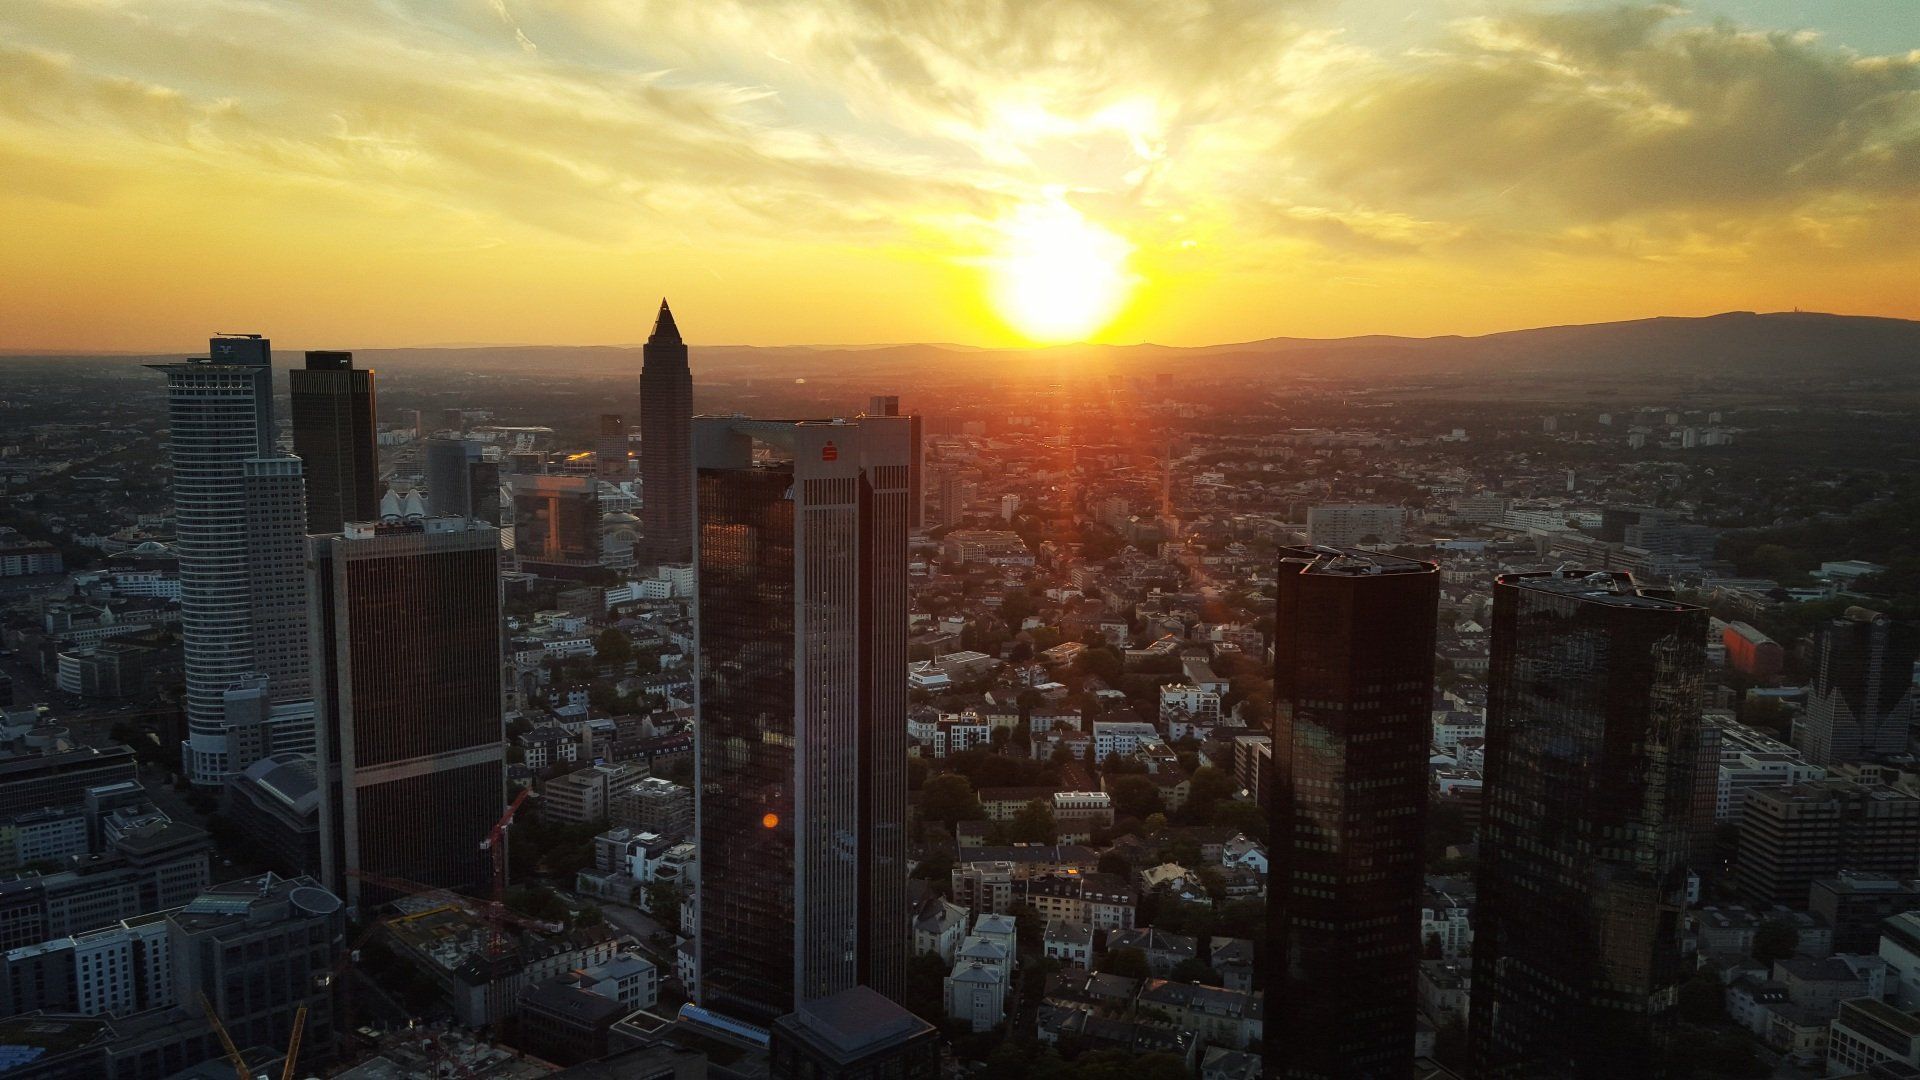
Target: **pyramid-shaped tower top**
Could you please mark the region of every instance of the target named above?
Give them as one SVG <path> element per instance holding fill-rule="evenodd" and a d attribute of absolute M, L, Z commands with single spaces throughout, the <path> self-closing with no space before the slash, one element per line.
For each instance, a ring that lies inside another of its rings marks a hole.
<path fill-rule="evenodd" d="M 656 320 L 649 339 L 649 343 L 681 343 L 682 339 L 666 299 L 663 297 Z"/>

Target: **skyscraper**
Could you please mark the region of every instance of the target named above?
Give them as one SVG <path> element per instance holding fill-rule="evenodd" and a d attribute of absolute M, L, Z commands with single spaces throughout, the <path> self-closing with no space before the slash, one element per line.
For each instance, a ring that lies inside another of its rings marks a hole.
<path fill-rule="evenodd" d="M 1840 617 L 1817 627 L 1814 638 L 1814 673 L 1808 692 L 1805 717 L 1796 727 L 1801 750 L 1811 761 L 1822 765 L 1905 754 L 1916 714 L 1913 674 L 1916 658 L 1920 656 L 1920 625 L 1860 607 L 1851 607 Z"/>
<path fill-rule="evenodd" d="M 630 456 L 629 444 L 625 421 L 618 414 L 602 414 L 599 419 L 598 437 L 595 446 L 595 462 L 598 475 L 610 481 L 616 482 L 628 477 Z"/>
<path fill-rule="evenodd" d="M 317 712 L 321 733 L 319 758 L 323 879 L 335 892 L 358 905 L 369 893 L 351 869 L 447 887 L 468 888 L 486 880 L 487 864 L 479 846 L 504 809 L 504 739 L 498 530 L 461 518 L 430 518 L 406 523 L 349 523 L 343 535 L 312 538 L 310 551 Z"/>
<path fill-rule="evenodd" d="M 266 699 L 275 704 L 311 699 L 311 665 L 309 647 L 305 528 L 308 518 L 302 459 L 287 454 L 247 459 L 243 464 L 244 519 L 248 537 L 247 568 L 253 675 L 266 679 Z M 268 752 L 291 749 L 311 750 L 311 732 L 290 732 L 296 742 L 278 741 Z M 229 761 L 231 770 L 237 772 L 252 762 Z"/>
<path fill-rule="evenodd" d="M 697 819 L 701 866 L 697 928 L 701 1002 L 721 1012 L 764 1025 L 806 1003 L 861 983 L 895 999 L 903 992 L 906 947 L 905 806 L 906 532 L 910 425 L 902 418 L 869 417 L 855 422 L 701 418 L 695 422 L 699 649 Z M 755 464 L 756 441 L 789 456 L 779 464 Z"/>
<path fill-rule="evenodd" d="M 496 527 L 500 525 L 500 471 L 498 463 L 484 460 L 481 443 L 458 439 L 434 437 L 425 441 L 425 464 L 429 517 L 470 517 Z"/>
<path fill-rule="evenodd" d="M 290 370 L 289 381 L 294 453 L 303 460 L 307 492 L 306 532 L 319 534 L 339 532 L 346 521 L 367 521 L 377 517 L 380 496 L 373 371 L 353 368 L 351 352 L 307 351 L 304 369 Z"/>
<path fill-rule="evenodd" d="M 642 396 L 641 499 L 642 542 L 639 558 L 642 563 L 685 563 L 691 560 L 693 479 L 691 440 L 692 388 L 687 346 L 683 342 L 667 302 L 663 299 L 651 334 L 643 349 Z"/>
<path fill-rule="evenodd" d="M 923 478 L 923 417 L 918 413 L 906 414 L 910 422 L 910 458 L 909 473 L 908 526 L 911 531 L 924 527 L 925 517 Z M 870 400 L 868 415 L 893 417 L 901 415 L 898 395 L 875 395 Z"/>
<path fill-rule="evenodd" d="M 181 585 L 181 616 L 186 692 L 187 738 L 181 751 L 184 771 L 195 786 L 218 787 L 233 770 L 228 751 L 223 697 L 227 690 L 256 672 L 256 602 L 274 607 L 285 592 L 254 569 L 257 561 L 285 566 L 272 552 L 286 537 L 253 531 L 261 520 L 248 521 L 249 483 L 258 492 L 271 487 L 285 497 L 300 480 L 298 468 L 256 464 L 250 479 L 250 462 L 283 462 L 273 451 L 271 342 L 256 335 L 221 335 L 210 340 L 209 357 L 151 366 L 167 377 L 172 484 Z M 268 656 L 268 667 L 286 667 Z"/>
<path fill-rule="evenodd" d="M 1478 1075 L 1492 1077 L 1662 1077 L 1678 983 L 1684 978 L 1681 941 L 1702 694 L 1707 613 L 1638 586 L 1626 573 L 1563 570 L 1501 575 L 1495 587 L 1469 1047 Z"/>
<path fill-rule="evenodd" d="M 1412 1076 L 1417 998 L 1431 710 L 1439 573 L 1434 563 L 1356 551 L 1292 548 L 1280 552 L 1275 633 L 1275 713 L 1270 784 L 1263 782 L 1275 852 L 1268 884 L 1270 1001 L 1277 1003 L 1267 1026 L 1267 1064 L 1271 1076 L 1396 1080 Z"/>
<path fill-rule="evenodd" d="M 599 568 L 601 551 L 598 481 L 594 477 L 560 474 L 526 474 L 513 477 L 515 548 L 522 570 L 553 577 L 576 577 Z"/>

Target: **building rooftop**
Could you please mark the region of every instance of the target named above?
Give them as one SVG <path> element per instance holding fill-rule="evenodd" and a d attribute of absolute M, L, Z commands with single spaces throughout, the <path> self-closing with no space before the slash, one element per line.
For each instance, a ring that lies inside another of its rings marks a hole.
<path fill-rule="evenodd" d="M 796 1012 L 780 1019 L 780 1025 L 840 1062 L 850 1062 L 934 1033 L 931 1025 L 868 987 L 857 985 L 832 996 L 804 1003 Z"/>
<path fill-rule="evenodd" d="M 1438 573 L 1438 564 L 1359 549 L 1320 545 L 1312 547 L 1288 547 L 1280 549 L 1281 565 L 1297 566 L 1299 574 L 1351 577 L 1399 574 Z"/>

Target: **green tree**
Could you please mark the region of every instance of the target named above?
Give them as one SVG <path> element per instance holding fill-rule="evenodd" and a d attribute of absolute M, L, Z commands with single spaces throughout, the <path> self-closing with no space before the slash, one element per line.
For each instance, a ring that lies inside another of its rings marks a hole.
<path fill-rule="evenodd" d="M 984 819 L 985 815 L 974 792 L 973 786 L 966 776 L 958 773 L 944 773 L 928 779 L 921 787 L 921 813 L 927 819 L 945 823 L 950 827 L 959 821 Z"/>
<path fill-rule="evenodd" d="M 1170 981 L 1211 986 L 1220 986 L 1224 983 L 1218 972 L 1203 961 L 1196 958 L 1189 958 L 1182 961 L 1173 968 L 1169 975 Z"/>
<path fill-rule="evenodd" d="M 1055 844 L 1058 834 L 1057 823 L 1052 807 L 1046 800 L 1034 799 L 1025 804 L 1008 824 L 1007 837 L 1015 843 L 1046 844 Z"/>
<path fill-rule="evenodd" d="M 1116 815 L 1145 818 L 1150 815 L 1163 813 L 1165 809 L 1157 787 L 1147 776 L 1138 774 L 1121 775 L 1112 781 L 1110 787 Z"/>
<path fill-rule="evenodd" d="M 1191 786 L 1188 801 L 1181 811 L 1184 819 L 1201 824 L 1210 820 L 1216 805 L 1221 801 L 1231 798 L 1238 790 L 1238 785 L 1229 773 L 1211 766 L 1202 766 L 1191 773 Z"/>
<path fill-rule="evenodd" d="M 1099 873 L 1116 875 L 1131 879 L 1133 868 L 1125 857 L 1116 851 L 1109 850 L 1100 856 L 1097 869 Z"/>
<path fill-rule="evenodd" d="M 1773 918 L 1765 921 L 1756 929 L 1752 951 L 1753 960 L 1769 967 L 1776 961 L 1793 956 L 1799 944 L 1799 930 L 1790 922 L 1784 919 Z"/>
<path fill-rule="evenodd" d="M 1702 973 L 1680 985 L 1677 994 L 1678 1015 L 1681 1019 L 1692 1023 L 1709 1024 L 1725 1018 L 1725 988 L 1718 977 L 1710 973 Z"/>
<path fill-rule="evenodd" d="M 1105 973 L 1144 980 L 1152 975 L 1146 954 L 1140 949 L 1128 947 L 1110 949 L 1102 955 L 1096 964 L 1096 970 Z"/>
<path fill-rule="evenodd" d="M 601 632 L 595 639 L 595 659 L 601 664 L 623 665 L 633 657 L 632 643 L 625 633 L 617 628 L 609 627 Z"/>

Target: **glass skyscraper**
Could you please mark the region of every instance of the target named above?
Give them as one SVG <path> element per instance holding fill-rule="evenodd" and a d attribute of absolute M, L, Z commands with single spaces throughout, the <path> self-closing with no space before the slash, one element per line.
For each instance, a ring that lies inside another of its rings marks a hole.
<path fill-rule="evenodd" d="M 353 368 L 351 352 L 307 351 L 304 368 L 288 372 L 294 453 L 304 461 L 307 493 L 307 533 L 316 534 L 338 533 L 347 521 L 370 521 L 378 516 L 380 494 L 373 370 Z"/>
<path fill-rule="evenodd" d="M 910 424 L 905 418 L 872 417 L 854 421 L 695 420 L 699 648 L 697 818 L 701 873 L 697 934 L 700 1003 L 728 1015 L 765 1026 L 800 1005 L 861 984 L 897 999 L 903 990 L 906 946 L 906 686 L 906 545 Z M 755 443 L 772 447 L 785 461 L 755 462 Z"/>
<path fill-rule="evenodd" d="M 349 523 L 344 534 L 311 539 L 310 561 L 314 598 L 312 627 L 318 723 L 323 880 L 355 905 L 369 898 L 369 887 L 348 872 L 360 871 L 460 890 L 486 882 L 490 864 L 479 848 L 505 807 L 504 737 L 498 529 L 466 518 L 429 518 L 401 523 Z M 373 888 L 372 899 L 389 898 Z"/>
<path fill-rule="evenodd" d="M 1274 1077 L 1405 1080 L 1413 1070 L 1430 737 L 1439 574 L 1436 564 L 1363 551 L 1293 548 L 1280 552 L 1275 633 L 1275 711 L 1271 776 L 1261 785 L 1270 818 L 1273 857 L 1269 885 L 1267 1073 Z"/>
<path fill-rule="evenodd" d="M 1469 1044 L 1477 1075 L 1492 1077 L 1610 1078 L 1663 1076 L 1678 984 L 1686 977 L 1681 948 L 1701 711 L 1707 613 L 1640 586 L 1626 573 L 1562 570 L 1501 575 L 1495 586 Z"/>

